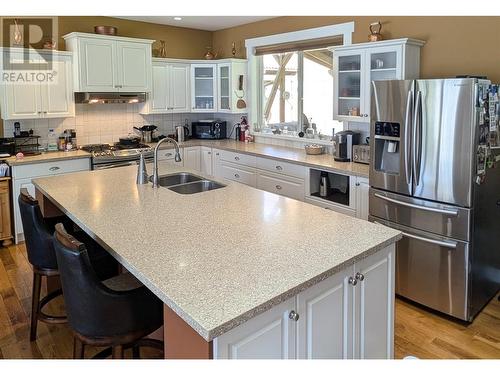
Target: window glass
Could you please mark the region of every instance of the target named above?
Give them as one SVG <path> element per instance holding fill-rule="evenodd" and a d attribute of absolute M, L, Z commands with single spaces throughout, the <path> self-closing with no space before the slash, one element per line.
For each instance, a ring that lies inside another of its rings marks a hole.
<path fill-rule="evenodd" d="M 289 52 L 291 53 L 263 55 L 262 70 L 263 68 L 263 89 L 262 116 L 265 126 L 270 129 L 280 132 L 296 134 L 298 127 L 298 87 L 299 83 L 298 66 L 298 52 Z"/>

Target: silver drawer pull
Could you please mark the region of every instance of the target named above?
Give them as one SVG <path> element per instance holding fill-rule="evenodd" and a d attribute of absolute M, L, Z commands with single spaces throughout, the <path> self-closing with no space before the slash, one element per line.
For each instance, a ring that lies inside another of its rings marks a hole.
<path fill-rule="evenodd" d="M 278 165 L 277 165 L 276 167 L 277 168 L 275 169 L 280 171 L 284 169 L 280 166 Z"/>
<path fill-rule="evenodd" d="M 374 196 L 381 199 L 403 206 L 422 210 L 427 211 L 443 214 L 451 216 L 458 216 L 458 211 L 456 210 L 452 210 L 433 208 L 410 203 L 404 202 L 384 196 L 378 193 L 375 193 Z"/>
<path fill-rule="evenodd" d="M 237 156 L 236 156 L 233 158 L 237 161 L 238 161 L 241 159 Z"/>
<path fill-rule="evenodd" d="M 300 317 L 298 313 L 293 310 L 291 311 L 290 311 L 289 315 L 289 319 L 294 321 L 298 321 Z"/>
<path fill-rule="evenodd" d="M 60 167 L 55 166 L 50 168 L 49 167 L 49 171 L 56 171 L 60 169 Z"/>
<path fill-rule="evenodd" d="M 170 152 L 169 152 L 164 155 L 167 157 L 174 155 Z"/>
<path fill-rule="evenodd" d="M 348 283 L 353 286 L 357 285 L 357 279 L 351 276 L 348 279 Z"/>
<path fill-rule="evenodd" d="M 358 272 L 355 274 L 355 278 L 360 281 L 364 281 L 365 277 L 362 273 Z"/>
<path fill-rule="evenodd" d="M 457 247 L 457 243 L 455 243 L 444 241 L 436 240 L 427 238 L 404 232 L 402 232 L 403 236 L 422 241 L 451 249 L 456 249 Z"/>
<path fill-rule="evenodd" d="M 236 178 L 240 178 L 240 175 L 238 174 L 234 174 L 235 179 Z"/>
<path fill-rule="evenodd" d="M 275 186 L 277 190 L 281 190 L 282 188 L 282 186 L 281 185 L 277 185 Z"/>

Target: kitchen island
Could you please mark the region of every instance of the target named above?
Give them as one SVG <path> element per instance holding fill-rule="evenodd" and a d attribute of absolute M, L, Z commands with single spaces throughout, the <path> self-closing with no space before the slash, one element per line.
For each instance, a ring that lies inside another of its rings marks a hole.
<path fill-rule="evenodd" d="M 82 172 L 33 180 L 38 197 L 46 208 L 51 205 L 63 212 L 104 247 L 129 271 L 160 298 L 165 304 L 164 327 L 167 358 L 392 358 L 393 352 L 394 296 L 394 245 L 401 237 L 401 233 L 386 227 L 350 217 L 234 182 L 224 182 L 225 188 L 189 195 L 183 195 L 162 187 L 154 190 L 151 185 L 136 185 L 136 167 L 124 167 L 106 170 Z M 175 173 L 186 169 L 160 164 L 160 174 Z"/>

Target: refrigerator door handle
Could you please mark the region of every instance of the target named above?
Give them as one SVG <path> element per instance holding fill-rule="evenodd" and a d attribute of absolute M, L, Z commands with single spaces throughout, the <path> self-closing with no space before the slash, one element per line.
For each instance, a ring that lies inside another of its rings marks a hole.
<path fill-rule="evenodd" d="M 455 249 L 457 248 L 457 244 L 456 242 L 452 242 L 436 240 L 412 234 L 402 231 L 401 230 L 402 235 L 406 237 L 414 239 L 433 244 L 451 249 Z M 382 225 L 386 225 L 374 220 L 373 223 Z"/>
<path fill-rule="evenodd" d="M 407 237 L 421 241 L 426 242 L 451 249 L 456 249 L 457 247 L 457 243 L 455 242 L 450 242 L 431 239 L 419 236 L 402 231 L 403 236 Z"/>
<path fill-rule="evenodd" d="M 411 89 L 408 93 L 406 107 L 405 130 L 405 145 L 404 164 L 406 177 L 406 181 L 408 185 L 411 183 L 411 170 L 409 154 L 410 152 L 410 133 L 412 117 L 413 99 L 413 92 Z"/>
<path fill-rule="evenodd" d="M 415 186 L 419 186 L 420 174 L 421 161 L 422 131 L 422 96 L 421 91 L 418 91 L 417 94 L 414 117 L 413 140 L 413 179 Z"/>
<path fill-rule="evenodd" d="M 404 202 L 382 195 L 378 193 L 375 193 L 374 196 L 381 199 L 400 205 L 412 208 L 414 208 L 426 211 L 430 211 L 436 213 L 438 213 L 450 216 L 458 216 L 458 211 L 456 210 L 450 210 L 428 207 L 419 205 L 406 202 Z"/>

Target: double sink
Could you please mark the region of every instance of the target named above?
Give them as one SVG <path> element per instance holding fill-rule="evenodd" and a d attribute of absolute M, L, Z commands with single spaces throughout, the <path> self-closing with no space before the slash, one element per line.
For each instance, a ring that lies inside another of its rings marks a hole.
<path fill-rule="evenodd" d="M 205 179 L 201 177 L 185 172 L 171 174 L 159 176 L 159 185 L 180 194 L 193 194 L 218 189 L 226 186 L 219 183 L 211 180 Z M 152 175 L 149 180 L 152 181 Z"/>

